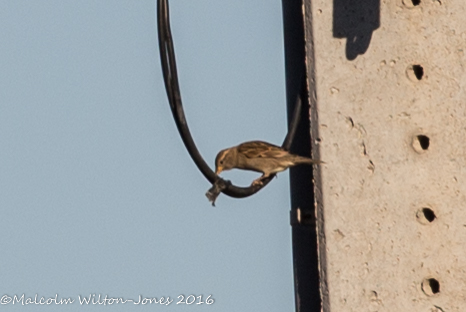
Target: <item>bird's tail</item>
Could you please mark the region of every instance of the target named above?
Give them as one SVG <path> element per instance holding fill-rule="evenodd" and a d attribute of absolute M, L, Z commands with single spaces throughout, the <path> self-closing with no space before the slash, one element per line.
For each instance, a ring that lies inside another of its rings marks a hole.
<path fill-rule="evenodd" d="M 316 165 L 325 164 L 325 162 L 324 161 L 312 159 L 307 157 L 297 156 L 296 157 L 294 160 L 295 165 L 305 164 L 309 165 L 318 164 Z"/>

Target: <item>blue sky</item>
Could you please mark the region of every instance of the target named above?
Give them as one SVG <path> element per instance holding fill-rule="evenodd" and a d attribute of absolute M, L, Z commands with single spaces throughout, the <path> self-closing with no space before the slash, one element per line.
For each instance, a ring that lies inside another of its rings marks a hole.
<path fill-rule="evenodd" d="M 137 300 L 138 296 L 176 299 L 170 306 L 120 304 L 110 306 L 94 305 L 90 310 L 135 311 L 153 310 L 194 311 L 289 311 L 294 309 L 293 293 L 288 172 L 282 173 L 261 192 L 247 199 L 233 199 L 221 194 L 215 207 L 211 207 L 204 194 L 210 186 L 189 157 L 177 132 L 165 94 L 158 51 L 154 1 L 88 0 L 6 1 L 0 1 L 0 84 L 0 194 L 2 253 L 0 264 L 1 296 L 52 297 L 75 299 L 72 305 L 33 305 L 35 311 L 84 311 L 77 298 L 91 294 Z M 258 139 L 281 145 L 286 133 L 286 108 L 281 1 L 177 0 L 169 4 L 182 96 L 190 129 L 201 153 L 212 167 L 217 151 L 244 141 Z M 213 296 L 214 305 L 176 305 L 178 295 Z M 259 174 L 233 171 L 222 175 L 238 185 L 248 186 Z M 32 309 L 11 304 L 1 306 L 2 310 Z"/>

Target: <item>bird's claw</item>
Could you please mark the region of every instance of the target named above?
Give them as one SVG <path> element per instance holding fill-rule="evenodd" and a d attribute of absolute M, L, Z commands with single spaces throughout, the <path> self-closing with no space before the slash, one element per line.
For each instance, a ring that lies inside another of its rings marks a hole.
<path fill-rule="evenodd" d="M 252 186 L 262 186 L 263 184 L 262 178 L 258 178 L 260 179 L 257 179 L 252 182 Z"/>

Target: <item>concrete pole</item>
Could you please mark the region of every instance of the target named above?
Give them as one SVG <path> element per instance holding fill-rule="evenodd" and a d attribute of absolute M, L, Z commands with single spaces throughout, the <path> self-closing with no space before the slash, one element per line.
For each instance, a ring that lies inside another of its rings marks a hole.
<path fill-rule="evenodd" d="M 326 165 L 316 167 L 314 172 L 321 284 L 323 311 L 339 312 L 359 311 L 425 311 L 466 312 L 466 56 L 466 1 L 440 0 L 333 0 L 304 0 L 306 55 L 311 108 L 311 133 L 313 157 L 327 161 Z"/>

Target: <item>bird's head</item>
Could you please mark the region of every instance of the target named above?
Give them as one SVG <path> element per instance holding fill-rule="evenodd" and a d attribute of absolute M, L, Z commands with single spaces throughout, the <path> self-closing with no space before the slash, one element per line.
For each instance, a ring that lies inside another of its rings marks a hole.
<path fill-rule="evenodd" d="M 216 172 L 215 170 L 216 175 L 218 175 L 223 171 L 229 170 L 234 168 L 234 160 L 235 154 L 233 150 L 231 149 L 226 149 L 219 152 L 216 157 L 215 162 Z"/>

